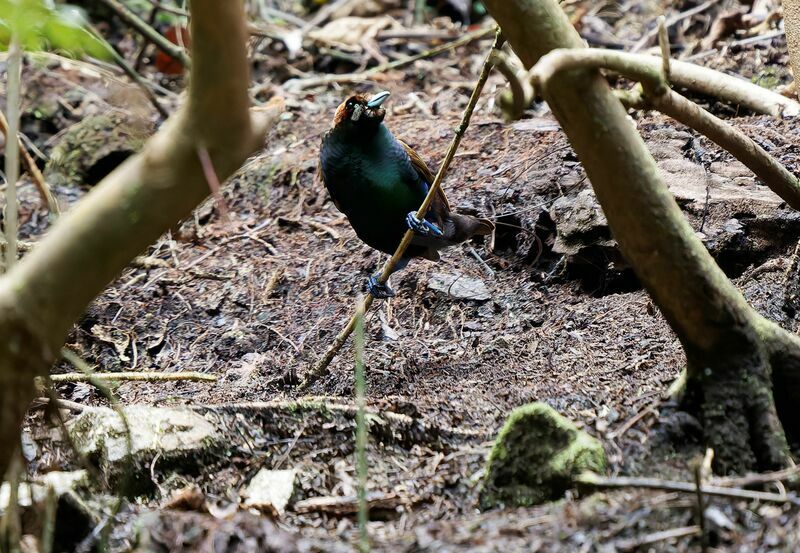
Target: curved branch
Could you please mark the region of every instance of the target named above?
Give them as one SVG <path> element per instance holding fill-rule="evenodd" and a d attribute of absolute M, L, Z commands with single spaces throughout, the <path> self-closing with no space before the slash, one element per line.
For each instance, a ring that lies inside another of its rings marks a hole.
<path fill-rule="evenodd" d="M 664 94 L 652 96 L 646 99 L 653 108 L 698 131 L 729 152 L 751 170 L 760 179 L 792 208 L 800 211 L 800 180 L 783 165 L 745 134 L 674 91 L 670 90 Z"/>
<path fill-rule="evenodd" d="M 193 70 L 187 104 L 149 141 L 142 152 L 128 160 L 93 189 L 70 213 L 60 219 L 43 240 L 10 272 L 0 280 L 0 376 L 0 443 L 11 444 L 18 440 L 20 423 L 33 394 L 32 377 L 44 374 L 58 354 L 65 335 L 93 298 L 143 249 L 181 218 L 186 216 L 209 192 L 197 154 L 199 145 L 208 149 L 220 179 L 228 176 L 262 143 L 266 126 L 276 121 L 282 109 L 282 101 L 270 102 L 256 124 L 252 123 L 247 92 L 249 76 L 245 47 L 247 34 L 242 3 L 211 0 L 192 0 Z M 12 447 L 0 448 L 0 474 L 5 470 Z"/>
<path fill-rule="evenodd" d="M 690 63 L 677 60 L 670 60 L 670 78 L 671 84 L 688 89 L 735 104 L 739 104 L 755 112 L 775 116 L 793 116 L 800 115 L 800 103 L 740 78 Z M 667 84 L 662 79 L 662 57 L 599 49 L 563 49 L 556 49 L 542 57 L 532 72 L 532 79 L 546 80 L 555 73 L 572 69 L 588 69 L 602 67 L 656 87 Z"/>
<path fill-rule="evenodd" d="M 800 210 L 800 180 L 745 134 L 669 88 L 665 79 L 663 64 L 642 63 L 643 56 L 618 56 L 619 52 L 583 49 L 559 49 L 545 55 L 530 72 L 532 83 L 544 91 L 552 77 L 562 71 L 573 69 L 607 69 L 641 82 L 643 94 L 632 94 L 621 98 L 626 105 L 639 108 L 653 108 L 700 132 L 725 149 L 754 172 L 761 180 L 793 208 Z M 674 70 L 672 64 L 670 70 L 674 76 Z"/>

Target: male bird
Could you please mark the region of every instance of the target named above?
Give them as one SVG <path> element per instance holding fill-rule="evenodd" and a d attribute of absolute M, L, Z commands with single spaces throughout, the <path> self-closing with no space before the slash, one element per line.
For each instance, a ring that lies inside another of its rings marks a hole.
<path fill-rule="evenodd" d="M 396 270 L 404 268 L 412 257 L 420 257 L 434 261 L 439 259 L 438 250 L 463 242 L 475 235 L 489 235 L 495 227 L 489 220 L 453 213 L 441 188 L 424 219 L 420 222 L 414 214 L 424 199 L 434 178 L 424 161 L 405 143 L 397 139 L 383 123 L 386 112 L 382 106 L 391 94 L 384 90 L 368 99 L 362 95 L 351 96 L 338 107 L 333 122 L 333 128 L 324 135 L 321 147 L 319 172 L 337 208 L 346 215 L 359 238 L 371 247 L 389 254 L 393 254 L 407 229 L 411 227 L 415 235 L 404 256 L 397 265 Z M 395 295 L 389 286 L 378 284 L 376 275 L 368 279 L 367 290 L 378 299 Z"/>

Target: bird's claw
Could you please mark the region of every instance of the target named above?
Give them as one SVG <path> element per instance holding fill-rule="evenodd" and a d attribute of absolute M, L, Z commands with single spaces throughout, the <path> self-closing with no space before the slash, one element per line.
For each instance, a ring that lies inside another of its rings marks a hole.
<path fill-rule="evenodd" d="M 367 285 L 367 289 L 370 294 L 377 299 L 386 299 L 395 296 L 395 292 L 390 288 L 388 284 L 382 284 L 378 282 L 378 278 L 373 275 L 368 278 Z"/>
<path fill-rule="evenodd" d="M 442 236 L 443 234 L 442 230 L 434 224 L 424 219 L 421 220 L 417 218 L 416 213 L 412 211 L 407 216 L 406 220 L 408 227 L 416 233 L 422 236 Z"/>

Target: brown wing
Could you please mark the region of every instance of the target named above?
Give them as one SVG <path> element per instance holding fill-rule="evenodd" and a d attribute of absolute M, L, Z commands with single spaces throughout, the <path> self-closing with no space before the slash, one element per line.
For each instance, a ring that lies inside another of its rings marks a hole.
<path fill-rule="evenodd" d="M 429 185 L 429 186 L 433 184 L 435 177 L 420 156 L 407 144 L 403 141 L 399 140 L 409 157 L 414 168 L 425 180 Z M 440 186 L 434 199 L 434 204 L 439 203 L 438 209 L 443 208 L 445 212 L 450 212 L 450 205 L 443 190 Z"/>
<path fill-rule="evenodd" d="M 334 195 L 332 191 L 327 185 L 325 181 L 324 176 L 322 169 L 322 164 L 321 159 L 318 162 L 317 167 L 316 176 L 320 183 L 324 185 L 328 192 L 334 204 L 339 211 L 343 213 L 343 211 L 337 199 Z M 322 141 L 324 142 L 327 137 L 328 133 L 326 133 L 323 137 Z"/>

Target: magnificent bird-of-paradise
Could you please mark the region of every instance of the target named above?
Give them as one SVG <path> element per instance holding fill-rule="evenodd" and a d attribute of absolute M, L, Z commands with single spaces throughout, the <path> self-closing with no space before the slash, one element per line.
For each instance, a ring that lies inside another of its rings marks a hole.
<path fill-rule="evenodd" d="M 440 189 L 423 221 L 416 218 L 416 211 L 424 199 L 434 178 L 424 161 L 406 144 L 394 136 L 384 123 L 386 112 L 383 105 L 391 94 L 385 90 L 368 98 L 363 95 L 355 95 L 344 101 L 336 110 L 332 128 L 322 138 L 319 173 L 337 208 L 345 214 L 359 238 L 369 246 L 385 253 L 393 254 L 407 229 L 411 228 L 416 234 L 395 270 L 403 269 L 412 258 L 419 257 L 434 261 L 439 260 L 439 250 L 463 242 L 476 235 L 489 235 L 495 226 L 487 219 L 452 213 L 446 197 Z M 388 285 L 378 285 L 377 276 L 369 276 L 367 290 L 378 299 L 395 295 Z"/>

